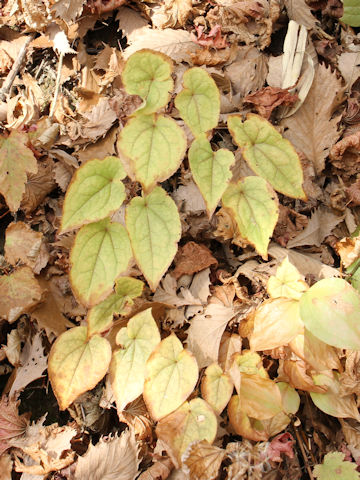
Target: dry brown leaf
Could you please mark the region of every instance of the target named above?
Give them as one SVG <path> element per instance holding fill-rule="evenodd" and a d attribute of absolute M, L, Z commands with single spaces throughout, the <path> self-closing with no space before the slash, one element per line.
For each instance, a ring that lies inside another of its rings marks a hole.
<path fill-rule="evenodd" d="M 38 162 L 38 172 L 35 174 L 32 173 L 28 175 L 28 180 L 25 186 L 25 192 L 21 202 L 20 208 L 26 213 L 28 214 L 34 211 L 52 190 L 56 187 L 56 183 L 53 177 L 53 162 L 49 160 L 42 162 Z"/>
<path fill-rule="evenodd" d="M 195 315 L 191 320 L 190 327 L 187 331 L 188 336 L 186 342 L 188 348 L 195 356 L 200 369 L 218 361 L 218 356 L 220 343 L 222 336 L 229 321 L 237 314 L 232 302 L 236 290 L 233 289 L 233 294 L 229 293 L 229 297 L 223 298 L 221 299 L 215 295 L 210 298 L 208 305 L 204 309 L 203 313 Z M 221 290 L 226 287 L 218 287 L 217 294 L 221 295 Z"/>
<path fill-rule="evenodd" d="M 315 385 L 313 379 L 307 372 L 308 365 L 304 361 L 300 360 L 290 360 L 286 359 L 282 362 L 280 359 L 280 365 L 282 365 L 282 370 L 286 377 L 285 381 L 287 381 L 293 388 L 310 392 L 319 393 L 326 393 L 326 387 Z M 283 377 L 279 374 L 280 378 Z"/>
<path fill-rule="evenodd" d="M 22 340 L 20 335 L 18 329 L 13 329 L 7 336 L 7 344 L 2 346 L 2 350 L 6 353 L 7 360 L 14 366 L 18 366 L 20 364 L 21 342 Z"/>
<path fill-rule="evenodd" d="M 29 418 L 29 414 L 18 415 L 18 406 L 19 402 L 10 399 L 5 395 L 3 395 L 0 400 L 0 455 L 12 445 L 12 440 L 24 434 L 29 423 L 28 418 Z"/>
<path fill-rule="evenodd" d="M 238 41 L 243 42 L 247 45 L 253 45 L 263 49 L 270 44 L 273 25 L 279 16 L 280 12 L 280 7 L 279 3 L 266 0 L 251 0 L 235 2 L 231 0 L 217 0 L 217 5 L 214 9 L 210 10 L 206 17 L 212 27 L 219 24 L 223 32 L 232 32 L 236 34 Z"/>
<path fill-rule="evenodd" d="M 139 30 L 144 27 L 148 25 L 148 21 L 142 16 L 140 12 L 128 7 L 123 6 L 120 7 L 116 16 L 116 19 L 119 23 L 119 28 L 127 38 L 128 43 L 135 41 Z"/>
<path fill-rule="evenodd" d="M 166 480 L 169 476 L 174 467 L 173 462 L 168 458 L 161 458 L 158 460 L 139 476 L 137 480 Z"/>
<path fill-rule="evenodd" d="M 146 48 L 161 52 L 172 58 L 175 62 L 179 63 L 183 61 L 189 63 L 190 59 L 190 54 L 195 52 L 199 48 L 192 40 L 191 34 L 185 30 L 178 29 L 178 30 L 168 28 L 163 30 L 155 30 L 145 27 L 136 31 L 136 37 L 124 51 L 124 55 L 125 59 L 135 52 L 141 49 Z"/>
<path fill-rule="evenodd" d="M 165 22 L 161 25 L 157 25 L 161 28 L 172 28 L 176 26 L 184 27 L 192 9 L 192 0 L 165 0 L 162 6 L 163 11 L 167 18 Z"/>
<path fill-rule="evenodd" d="M 115 144 L 117 136 L 118 130 L 115 126 L 109 130 L 109 131 L 104 138 L 99 139 L 96 143 L 89 145 L 82 150 L 78 150 L 75 154 L 81 164 L 89 160 L 97 158 L 103 158 L 106 156 L 115 154 Z"/>
<path fill-rule="evenodd" d="M 218 475 L 221 464 L 226 454 L 226 451 L 208 443 L 206 440 L 191 443 L 182 457 L 183 463 L 183 471 L 188 474 L 191 480 L 214 480 Z"/>
<path fill-rule="evenodd" d="M 138 468 L 140 461 L 138 457 L 139 453 L 139 448 L 137 444 L 133 430 L 127 430 L 118 437 L 101 438 L 95 446 L 90 443 L 88 450 L 84 456 L 79 457 L 74 475 L 72 480 L 82 480 L 86 479 L 99 480 L 111 480 L 115 478 L 118 480 L 134 480 L 138 473 Z"/>
<path fill-rule="evenodd" d="M 127 405 L 123 411 L 118 411 L 118 415 L 120 422 L 126 423 L 134 432 L 138 440 L 142 439 L 146 439 L 152 438 L 152 431 L 153 423 L 150 417 L 144 401 L 142 396 L 140 396 L 132 402 Z"/>
<path fill-rule="evenodd" d="M 346 136 L 334 145 L 332 147 L 330 151 L 329 157 L 332 164 L 340 171 L 343 176 L 345 172 L 347 176 L 352 176 L 360 173 L 360 157 L 359 153 L 360 149 L 360 130 L 352 134 Z"/>
<path fill-rule="evenodd" d="M 83 118 L 81 129 L 79 132 L 80 136 L 88 141 L 94 142 L 96 140 L 100 137 L 106 134 L 116 120 L 117 116 L 115 112 L 110 105 L 109 99 L 103 97 L 89 112 L 85 112 L 82 114 Z M 74 141 L 78 138 L 73 138 Z"/>
<path fill-rule="evenodd" d="M 29 267 L 25 266 L 8 275 L 0 276 L 0 289 L 1 293 L 0 300 L 0 317 L 6 319 L 9 323 L 13 323 L 21 314 L 28 313 L 41 301 L 42 294 L 42 290 Z"/>
<path fill-rule="evenodd" d="M 360 204 L 360 178 L 350 185 L 350 187 L 346 188 L 346 194 L 348 198 L 351 205 L 354 206 L 359 206 Z"/>
<path fill-rule="evenodd" d="M 356 260 L 360 257 L 360 235 L 352 238 L 348 237 L 342 239 L 337 243 L 335 247 L 338 254 L 341 258 L 342 264 L 347 268 Z"/>
<path fill-rule="evenodd" d="M 172 195 L 172 196 L 180 211 L 193 214 L 198 214 L 202 213 L 206 211 L 206 205 L 204 200 L 198 188 L 194 182 L 192 181 L 184 185 L 179 186 Z"/>
<path fill-rule="evenodd" d="M 9 393 L 11 399 L 16 393 L 17 393 L 22 391 L 28 384 L 37 379 L 42 377 L 43 372 L 47 369 L 47 355 L 45 357 L 42 342 L 41 335 L 38 331 L 30 343 L 29 339 L 25 344 L 20 356 L 20 360 L 21 366 L 16 369 L 16 376 Z"/>
<path fill-rule="evenodd" d="M 263 116 L 264 118 L 269 119 L 273 110 L 277 107 L 281 105 L 286 106 L 291 106 L 295 104 L 298 100 L 297 94 L 290 93 L 288 89 L 285 89 L 268 86 L 261 89 L 257 91 L 252 94 L 248 95 L 244 98 L 244 102 L 253 104 L 255 108 L 259 115 Z"/>
<path fill-rule="evenodd" d="M 59 162 L 55 164 L 54 169 L 54 178 L 56 182 L 63 192 L 66 192 L 68 186 L 70 182 L 75 170 L 73 167 L 61 162 Z"/>
<path fill-rule="evenodd" d="M 212 255 L 209 249 L 203 245 L 191 241 L 180 247 L 174 260 L 176 266 L 172 274 L 177 279 L 184 275 L 191 275 L 212 266 L 217 265 L 217 260 Z"/>
<path fill-rule="evenodd" d="M 344 217 L 334 214 L 331 210 L 323 206 L 321 206 L 314 211 L 305 229 L 298 235 L 287 243 L 287 248 L 293 248 L 306 245 L 315 245 L 319 247 L 323 241 L 332 231 L 336 225 L 343 221 Z"/>
<path fill-rule="evenodd" d="M 234 353 L 240 353 L 241 351 L 242 341 L 240 335 L 232 333 L 225 331 L 223 335 L 220 343 L 219 352 L 219 364 L 225 373 L 228 373 L 231 366 L 233 362 L 232 359 Z"/>
<path fill-rule="evenodd" d="M 355 393 L 358 397 L 360 394 L 360 372 L 359 368 L 360 364 L 360 351 L 347 351 L 346 353 L 345 370 L 340 376 L 339 378 L 341 390 L 341 396 L 349 395 Z"/>
<path fill-rule="evenodd" d="M 5 258 L 11 265 L 15 266 L 17 261 L 20 261 L 24 264 L 34 269 L 34 268 L 38 261 L 43 240 L 43 234 L 31 229 L 28 225 L 23 222 L 13 222 L 6 228 L 6 237 L 4 251 L 5 249 Z"/>
<path fill-rule="evenodd" d="M 50 2 L 47 0 L 22 0 L 17 2 L 19 8 L 23 16 L 25 23 L 32 29 L 36 31 L 40 30 L 49 24 L 51 18 L 50 9 Z"/>
<path fill-rule="evenodd" d="M 341 114 L 332 119 L 333 110 L 340 104 L 342 93 L 341 79 L 337 78 L 336 72 L 331 72 L 331 68 L 321 64 L 316 71 L 313 83 L 307 96 L 303 104 L 295 114 L 283 120 L 282 124 L 285 128 L 284 136 L 313 163 L 317 175 L 323 171 L 325 164 L 325 160 L 332 145 L 336 142 L 340 135 L 337 127 Z M 326 84 L 326 90 L 323 89 Z"/>
<path fill-rule="evenodd" d="M 161 282 L 154 295 L 153 299 L 154 301 L 162 303 L 176 307 L 191 305 L 197 305 L 201 306 L 203 302 L 198 298 L 194 297 L 190 290 L 185 287 L 180 288 L 179 294 L 177 293 L 178 287 L 176 279 L 171 275 L 167 274 Z"/>

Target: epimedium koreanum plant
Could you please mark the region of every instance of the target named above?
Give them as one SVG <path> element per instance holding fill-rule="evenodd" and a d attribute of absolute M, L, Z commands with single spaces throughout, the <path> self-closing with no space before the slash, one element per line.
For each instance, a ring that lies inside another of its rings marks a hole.
<path fill-rule="evenodd" d="M 299 400 L 297 392 L 286 383 L 271 380 L 261 365 L 261 359 L 255 351 L 264 349 L 256 336 L 262 317 L 258 315 L 251 347 L 254 351 L 236 355 L 234 364 L 241 377 L 241 397 L 239 383 L 230 378 L 217 363 L 206 368 L 201 388 L 203 398 L 186 401 L 197 383 L 199 371 L 195 357 L 174 334 L 162 340 L 150 308 L 134 315 L 116 335 L 117 350 L 112 353 L 109 341 L 102 335 L 112 327 L 114 313 L 124 313 L 128 304 L 141 295 L 144 284 L 140 280 L 124 276 L 133 257 L 153 292 L 174 258 L 181 235 L 180 217 L 174 201 L 159 184 L 176 172 L 186 154 L 187 140 L 183 130 L 176 121 L 162 112 L 169 102 L 174 85 L 172 77 L 173 63 L 167 56 L 146 49 L 135 53 L 127 60 L 122 76 L 124 87 L 128 93 L 140 96 L 144 101 L 122 130 L 117 145 L 122 159 L 113 156 L 88 161 L 77 170 L 66 192 L 60 234 L 78 229 L 70 257 L 70 280 L 75 297 L 88 308 L 87 325 L 75 327 L 60 335 L 52 347 L 49 359 L 49 376 L 60 407 L 65 410 L 80 394 L 91 389 L 109 372 L 118 412 L 142 394 L 152 418 L 158 422 L 157 435 L 174 445 L 175 459 L 179 464 L 187 444 L 177 448 L 178 437 L 166 439 L 168 423 L 177 425 L 180 437 L 195 431 L 188 441 L 202 440 L 213 441 L 216 434 L 218 414 L 228 405 L 229 418 L 237 433 L 256 440 L 266 439 L 286 427 L 289 422 L 289 414 L 297 411 Z M 220 94 L 214 81 L 205 70 L 194 66 L 183 74 L 183 90 L 175 97 L 175 107 L 195 138 L 188 151 L 189 164 L 194 179 L 205 201 L 209 218 L 221 201 L 234 220 L 241 235 L 266 259 L 268 244 L 278 218 L 278 202 L 275 190 L 293 198 L 306 199 L 302 188 L 303 176 L 299 158 L 290 142 L 284 139 L 269 122 L 254 114 L 249 114 L 244 121 L 240 115 L 231 115 L 228 120 L 229 131 L 255 175 L 231 184 L 231 167 L 235 160 L 233 153 L 223 148 L 213 152 L 210 141 L 211 131 L 218 126 L 220 111 Z M 300 334 L 305 327 L 322 341 L 338 347 L 316 320 L 328 306 L 325 296 L 328 291 L 328 284 L 321 290 L 321 281 L 313 287 L 302 289 L 296 298 L 283 293 L 289 311 L 298 313 L 289 317 L 288 341 Z M 120 208 L 126 197 L 123 180 L 127 175 L 142 185 L 142 195 L 132 198 L 126 207 L 125 226 L 111 220 L 111 216 Z M 314 317 L 311 307 L 312 291 L 318 285 L 316 296 L 324 299 Z M 253 405 L 253 390 L 263 406 L 260 418 L 256 417 Z M 349 302 L 355 305 L 359 297 L 353 290 L 347 292 Z M 341 284 L 332 285 L 333 289 L 352 288 L 344 280 L 336 279 Z M 345 316 L 344 321 L 351 330 L 354 319 Z M 286 285 L 290 281 L 284 276 L 279 281 Z M 354 349 L 354 340 L 345 346 Z M 237 395 L 231 396 L 235 385 Z"/>

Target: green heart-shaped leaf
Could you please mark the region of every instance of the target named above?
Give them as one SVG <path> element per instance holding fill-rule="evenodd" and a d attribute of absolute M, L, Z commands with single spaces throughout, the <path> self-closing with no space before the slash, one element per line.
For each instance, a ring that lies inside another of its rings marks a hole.
<path fill-rule="evenodd" d="M 278 218 L 278 201 L 275 193 L 263 178 L 251 176 L 240 180 L 237 184 L 230 184 L 222 198 L 223 205 L 230 210 L 230 212 L 237 224 L 240 234 L 253 245 L 261 256 L 266 259 L 267 257 L 267 248 L 272 234 Z"/>
<path fill-rule="evenodd" d="M 329 345 L 341 348 L 360 350 L 360 325 L 359 321 L 360 307 L 360 296 L 355 289 L 344 280 L 339 278 L 327 278 L 319 281 L 303 294 L 300 299 L 300 316 L 307 329 L 316 337 Z"/>
<path fill-rule="evenodd" d="M 122 411 L 128 403 L 136 399 L 143 391 L 145 376 L 145 365 L 152 351 L 161 340 L 159 330 L 153 318 L 151 308 L 139 313 L 130 319 L 126 328 L 122 328 L 118 333 L 116 337 L 116 343 L 121 347 L 113 355 L 110 369 L 110 373 L 112 388 L 115 396 L 118 413 Z"/>
<path fill-rule="evenodd" d="M 107 218 L 105 219 L 82 227 L 79 231 L 75 239 L 70 258 L 72 267 L 70 271 L 70 279 L 72 287 L 77 298 L 86 306 L 93 306 L 107 297 L 111 292 L 115 281 L 127 268 L 132 257 L 131 248 L 127 232 L 123 226 L 118 223 L 113 223 Z"/>
<path fill-rule="evenodd" d="M 173 334 L 163 340 L 153 352 L 148 360 L 146 365 L 147 373 L 147 377 L 145 382 L 143 396 L 148 409 L 153 419 L 158 420 L 164 417 L 178 408 L 187 398 L 193 390 L 196 384 L 198 377 L 198 368 L 196 360 L 192 353 L 184 349 L 179 339 Z"/>
<path fill-rule="evenodd" d="M 122 73 L 122 78 L 125 89 L 129 94 L 138 95 L 144 100 L 144 105 L 135 113 L 147 114 L 154 113 L 167 104 L 170 99 L 171 91 L 173 90 L 174 84 L 171 75 L 173 68 L 173 64 L 171 59 L 162 53 L 144 49 L 136 52 L 129 57 Z"/>
<path fill-rule="evenodd" d="M 48 369 L 50 381 L 61 410 L 65 409 L 81 394 L 95 387 L 98 382 L 103 378 L 107 371 L 111 360 L 111 347 L 108 341 L 97 334 L 88 340 L 86 327 L 74 327 L 60 335 L 52 346 L 49 358 Z"/>
<path fill-rule="evenodd" d="M 96 333 L 102 333 L 111 327 L 114 313 L 121 314 L 127 305 L 133 303 L 132 299 L 141 295 L 144 284 L 139 280 L 129 277 L 121 277 L 116 281 L 115 292 L 111 294 L 104 300 L 90 309 L 87 316 L 88 332 L 89 337 Z"/>
<path fill-rule="evenodd" d="M 339 19 L 344 23 L 354 27 L 359 27 L 360 25 L 360 5 L 359 0 L 343 0 L 343 4 L 344 8 L 343 16 Z"/>
<path fill-rule="evenodd" d="M 302 188 L 303 178 L 303 174 L 299 158 L 294 148 L 290 142 L 282 137 L 280 133 L 265 119 L 255 114 L 247 114 L 247 120 L 243 122 L 241 115 L 233 115 L 228 118 L 228 127 L 236 143 L 241 149 L 244 157 L 254 172 L 269 182 L 273 187 L 277 191 L 291 197 L 305 199 L 306 196 Z"/>
<path fill-rule="evenodd" d="M 86 224 L 100 220 L 108 216 L 119 208 L 125 199 L 125 188 L 121 181 L 126 175 L 120 159 L 111 156 L 100 160 L 97 159 L 91 160 L 82 165 L 75 173 L 66 193 L 64 202 L 61 229 L 62 233 L 79 227 Z"/>
<path fill-rule="evenodd" d="M 220 94 L 215 82 L 206 71 L 198 67 L 187 69 L 183 76 L 183 84 L 184 88 L 177 96 L 175 100 L 175 105 L 179 112 L 182 118 L 189 127 L 194 135 L 197 136 L 210 130 L 217 126 L 220 112 Z"/>
<path fill-rule="evenodd" d="M 143 197 L 134 197 L 128 206 L 126 212 L 126 224 L 134 254 L 137 263 L 149 284 L 152 290 L 155 290 L 161 278 L 168 268 L 172 261 L 177 251 L 177 244 L 181 235 L 181 224 L 177 208 L 174 202 L 161 187 L 156 187 L 150 194 Z"/>
<path fill-rule="evenodd" d="M 188 155 L 190 165 L 193 177 L 201 192 L 205 200 L 209 216 L 211 216 L 226 188 L 228 183 L 232 176 L 230 169 L 235 159 L 233 153 L 225 149 L 221 149 L 215 152 L 212 151 L 210 143 L 204 133 L 194 140 L 189 150 Z"/>
<path fill-rule="evenodd" d="M 178 168 L 184 156 L 187 144 L 184 132 L 176 123 L 173 119 L 160 115 L 140 115 L 130 120 L 122 130 L 118 142 L 118 147 L 124 156 L 129 159 L 130 175 L 135 176 L 135 179 L 141 183 L 144 189 L 148 191 L 152 189 L 156 182 L 162 182 L 171 176 Z"/>

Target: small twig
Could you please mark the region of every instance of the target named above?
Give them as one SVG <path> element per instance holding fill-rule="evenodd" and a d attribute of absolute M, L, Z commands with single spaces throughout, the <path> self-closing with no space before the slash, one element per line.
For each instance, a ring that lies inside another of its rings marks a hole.
<path fill-rule="evenodd" d="M 54 97 L 52 102 L 51 105 L 49 116 L 50 120 L 52 118 L 54 114 L 57 101 L 60 88 L 61 71 L 62 69 L 64 54 L 63 52 L 60 52 L 59 62 L 58 65 L 56 81 L 55 88 Z"/>
<path fill-rule="evenodd" d="M 293 428 L 294 431 L 296 436 L 297 442 L 301 451 L 302 456 L 304 461 L 305 466 L 307 470 L 310 480 L 314 480 L 310 466 L 308 460 L 308 458 L 303 445 L 302 440 L 297 430 L 297 428 L 294 424 L 294 422 L 292 422 Z"/>
<path fill-rule="evenodd" d="M 34 39 L 35 33 L 31 33 L 27 38 L 26 41 L 20 50 L 18 56 L 6 78 L 2 87 L 0 90 L 0 100 L 5 102 L 7 94 L 10 92 L 13 83 L 17 75 L 24 60 L 29 43 Z"/>

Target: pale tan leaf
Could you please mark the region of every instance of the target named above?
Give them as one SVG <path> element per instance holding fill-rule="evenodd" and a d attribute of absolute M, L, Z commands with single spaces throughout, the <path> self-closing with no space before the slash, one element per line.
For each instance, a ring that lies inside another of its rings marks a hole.
<path fill-rule="evenodd" d="M 107 439 L 102 438 L 94 447 L 91 443 L 86 454 L 78 459 L 74 480 L 84 480 L 88 479 L 95 480 L 134 480 L 138 474 L 139 458 L 139 447 L 135 439 L 134 431 L 130 430 L 126 430 L 120 437 L 110 437 Z"/>
<path fill-rule="evenodd" d="M 17 370 L 15 379 L 10 390 L 10 398 L 15 394 L 13 393 L 22 391 L 28 384 L 37 379 L 40 378 L 47 367 L 47 356 L 44 355 L 44 349 L 42 343 L 41 334 L 38 332 L 33 338 L 31 344 L 29 340 L 25 344 L 20 356 L 20 361 L 21 365 Z"/>
<path fill-rule="evenodd" d="M 346 83 L 346 88 L 350 91 L 353 84 L 359 78 L 360 74 L 360 69 L 359 65 L 360 61 L 360 52 L 343 52 L 338 58 L 338 66 L 341 73 Z"/>
<path fill-rule="evenodd" d="M 235 333 L 231 334 L 231 333 L 225 331 L 222 337 L 219 350 L 219 363 L 225 373 L 229 373 L 229 370 L 232 364 L 232 358 L 234 353 L 241 352 L 242 341 L 240 335 Z"/>
<path fill-rule="evenodd" d="M 5 254 L 5 258 L 11 265 L 15 265 L 18 260 L 32 268 L 36 265 L 37 259 L 40 254 L 40 250 L 42 242 L 43 235 L 41 232 L 37 232 L 33 230 L 26 224 L 22 222 L 13 222 L 6 228 Z"/>
<path fill-rule="evenodd" d="M 284 133 L 284 137 L 291 141 L 297 150 L 300 151 L 312 162 L 316 172 L 321 173 L 325 165 L 325 159 L 329 152 L 330 147 L 336 142 L 340 135 L 337 127 L 341 114 L 331 119 L 335 107 L 339 104 L 341 90 L 342 92 L 341 79 L 337 78 L 336 72 L 331 72 L 331 69 L 322 64 L 317 69 L 312 86 L 303 104 L 295 114 L 283 120 L 282 124 L 286 129 Z"/>
<path fill-rule="evenodd" d="M 191 443 L 183 456 L 183 468 L 192 480 L 212 480 L 217 478 L 221 464 L 225 456 L 226 451 L 218 447 L 209 444 L 206 440 Z"/>
<path fill-rule="evenodd" d="M 7 336 L 7 344 L 3 345 L 3 349 L 6 354 L 8 360 L 13 366 L 17 366 L 20 362 L 21 342 L 21 338 L 17 329 L 13 329 Z"/>
<path fill-rule="evenodd" d="M 84 2 L 83 0 L 56 0 L 52 6 L 52 10 L 55 16 L 60 18 L 66 22 L 69 23 L 73 22 L 82 13 Z"/>
<path fill-rule="evenodd" d="M 321 206 L 314 211 L 305 229 L 293 239 L 288 242 L 287 247 L 292 248 L 307 245 L 315 245 L 319 247 L 326 236 L 327 237 L 332 232 L 333 228 L 341 222 L 344 217 L 335 214 L 328 208 L 324 206 Z"/>
<path fill-rule="evenodd" d="M 190 53 L 193 53 L 199 48 L 192 40 L 191 34 L 185 30 L 180 29 L 176 30 L 168 28 L 163 30 L 155 30 L 146 27 L 136 31 L 136 37 L 132 43 L 124 51 L 125 60 L 133 53 L 141 49 L 146 48 L 161 52 L 171 57 L 174 61 L 179 63 L 183 61 L 189 62 L 189 58 Z"/>
<path fill-rule="evenodd" d="M 28 425 L 28 415 L 24 414 L 19 417 L 18 410 L 18 402 L 10 399 L 4 394 L 0 399 L 0 456 L 5 450 L 11 446 L 14 439 L 22 436 L 25 432 Z"/>
<path fill-rule="evenodd" d="M 148 25 L 148 21 L 141 15 L 141 13 L 130 8 L 123 6 L 118 9 L 116 19 L 119 23 L 119 29 L 121 29 L 124 36 L 126 36 L 129 44 L 130 44 L 134 41 L 139 30 L 144 27 Z"/>
<path fill-rule="evenodd" d="M 0 456 L 0 480 L 9 480 L 13 479 L 11 474 L 13 465 L 12 458 L 9 454 L 4 454 Z"/>
<path fill-rule="evenodd" d="M 27 313 L 40 302 L 41 298 L 42 290 L 29 267 L 25 266 L 20 268 L 16 271 L 9 275 L 0 276 L 0 289 L 1 293 L 0 300 L 0 318 L 4 318 L 11 323 L 18 319 L 23 313 Z"/>
<path fill-rule="evenodd" d="M 186 341 L 189 349 L 195 356 L 200 368 L 207 366 L 214 362 L 218 362 L 218 355 L 221 338 L 229 321 L 234 317 L 235 313 L 233 308 L 222 304 L 214 303 L 209 303 L 205 308 L 203 313 L 195 315 L 191 320 L 190 327 L 187 332 L 188 336 Z"/>

